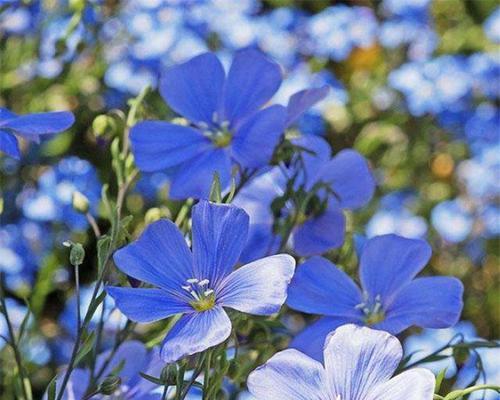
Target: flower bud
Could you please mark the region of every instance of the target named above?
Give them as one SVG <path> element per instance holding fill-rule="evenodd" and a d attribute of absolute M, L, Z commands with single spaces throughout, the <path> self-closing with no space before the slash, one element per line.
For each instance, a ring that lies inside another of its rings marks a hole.
<path fill-rule="evenodd" d="M 70 263 L 74 266 L 78 266 L 82 264 L 85 257 L 85 251 L 83 247 L 80 243 L 72 243 L 70 253 Z"/>
<path fill-rule="evenodd" d="M 80 213 L 85 214 L 88 212 L 89 208 L 89 202 L 87 197 L 80 192 L 76 190 L 73 194 L 72 199 L 72 203 L 73 207 L 76 211 Z"/>
<path fill-rule="evenodd" d="M 98 115 L 94 120 L 92 124 L 92 131 L 96 137 L 101 137 L 105 135 L 111 135 L 115 132 L 116 128 L 116 124 L 115 120 L 111 117 L 107 115 Z"/>
<path fill-rule="evenodd" d="M 105 378 L 99 386 L 99 392 L 105 395 L 111 395 L 117 391 L 121 384 L 121 378 L 117 376 L 110 375 Z"/>
<path fill-rule="evenodd" d="M 161 381 L 166 385 L 175 385 L 177 380 L 177 368 L 175 364 L 170 364 L 166 366 L 162 369 L 161 376 Z"/>

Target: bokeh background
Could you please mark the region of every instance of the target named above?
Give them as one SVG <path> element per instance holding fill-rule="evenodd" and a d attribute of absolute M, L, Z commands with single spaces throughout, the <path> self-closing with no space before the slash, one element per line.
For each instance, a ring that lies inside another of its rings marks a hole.
<path fill-rule="evenodd" d="M 94 249 L 95 239 L 85 218 L 72 209 L 71 198 L 76 189 L 89 198 L 92 212 L 99 221 L 101 187 L 108 183 L 114 191 L 108 143 L 121 127 L 128 100 L 151 85 L 140 116 L 166 120 L 175 117 L 154 89 L 163 68 L 211 49 L 228 63 L 235 49 L 257 45 L 282 65 L 286 78 L 274 101 L 285 103 L 290 94 L 307 87 L 328 84 L 333 88 L 328 98 L 302 117 L 298 128 L 305 134 L 325 136 L 335 152 L 353 146 L 370 160 L 378 182 L 377 194 L 368 207 L 349 216 L 348 241 L 336 256 L 351 253 L 362 238 L 390 232 L 429 240 L 435 252 L 426 273 L 458 276 L 466 285 L 463 321 L 457 328 L 438 331 L 409 331 L 406 346 L 410 349 L 438 347 L 459 332 L 470 338 L 498 339 L 500 332 L 499 253 L 500 213 L 500 111 L 500 8 L 495 0 L 360 0 L 356 1 L 228 0 L 82 0 L 60 1 L 0 0 L 0 106 L 22 113 L 67 109 L 75 112 L 76 124 L 68 131 L 38 145 L 23 144 L 23 158 L 19 161 L 0 155 L 0 195 L 3 212 L 0 216 L 0 268 L 4 273 L 11 303 L 22 321 L 24 296 L 33 295 L 34 314 L 40 327 L 26 345 L 37 390 L 42 392 L 56 366 L 65 360 L 75 325 L 72 277 L 62 242 L 70 238 Z M 168 179 L 164 174 L 142 175 L 127 199 L 125 213 L 133 215 L 132 230 L 139 233 L 147 221 L 172 214 L 180 205 L 168 199 Z M 89 253 L 82 268 L 83 282 L 89 285 L 95 275 L 95 254 Z M 491 371 L 499 383 L 498 349 L 483 350 Z M 0 350 L 0 370 L 9 364 L 7 352 Z"/>

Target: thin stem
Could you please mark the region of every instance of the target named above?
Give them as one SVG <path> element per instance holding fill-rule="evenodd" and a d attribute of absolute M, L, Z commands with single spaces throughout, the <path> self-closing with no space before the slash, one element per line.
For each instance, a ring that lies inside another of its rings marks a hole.
<path fill-rule="evenodd" d="M 210 365 L 211 366 L 212 351 L 208 349 L 207 356 L 205 362 L 205 369 L 203 385 L 203 400 L 207 400 L 209 399 L 208 395 L 209 391 Z"/>
<path fill-rule="evenodd" d="M 85 215 L 87 220 L 89 223 L 97 239 L 98 239 L 101 237 L 101 233 L 98 225 L 95 219 L 90 212 L 87 212 Z"/>
<path fill-rule="evenodd" d="M 166 398 L 168 390 L 169 385 L 165 383 L 164 388 L 162 395 L 161 400 L 166 400 Z"/>

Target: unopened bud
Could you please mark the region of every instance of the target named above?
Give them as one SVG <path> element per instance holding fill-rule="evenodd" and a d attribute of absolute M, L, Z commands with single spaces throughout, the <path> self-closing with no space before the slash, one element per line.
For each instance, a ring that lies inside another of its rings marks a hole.
<path fill-rule="evenodd" d="M 161 373 L 161 381 L 166 385 L 175 385 L 177 380 L 177 368 L 175 364 L 170 364 L 163 368 L 163 369 Z"/>
<path fill-rule="evenodd" d="M 80 192 L 76 190 L 73 194 L 72 199 L 72 205 L 75 210 L 80 213 L 85 214 L 88 212 L 89 208 L 89 202 L 87 197 Z"/>
<path fill-rule="evenodd" d="M 70 257 L 70 263 L 74 266 L 78 266 L 82 264 L 85 257 L 85 251 L 83 247 L 80 243 L 73 243 L 71 244 Z"/>
<path fill-rule="evenodd" d="M 146 225 L 147 224 L 149 224 L 163 218 L 171 216 L 168 214 L 170 214 L 168 210 L 163 208 L 159 208 L 155 207 L 147 210 L 144 217 Z"/>
<path fill-rule="evenodd" d="M 116 124 L 115 120 L 111 117 L 107 115 L 98 115 L 94 120 L 92 124 L 92 131 L 96 137 L 100 137 L 106 135 L 112 135 L 116 130 Z"/>
<path fill-rule="evenodd" d="M 105 378 L 99 386 L 99 392 L 105 395 L 111 395 L 117 391 L 121 384 L 121 378 L 117 376 L 110 375 Z"/>

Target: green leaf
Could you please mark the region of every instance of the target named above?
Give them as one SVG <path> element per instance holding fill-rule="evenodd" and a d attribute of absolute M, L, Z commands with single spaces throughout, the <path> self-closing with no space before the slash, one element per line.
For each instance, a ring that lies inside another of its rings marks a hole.
<path fill-rule="evenodd" d="M 51 381 L 48 386 L 47 389 L 47 400 L 55 400 L 56 398 L 56 390 L 57 374 Z"/>
<path fill-rule="evenodd" d="M 91 332 L 85 339 L 77 354 L 75 361 L 75 366 L 79 364 L 92 349 L 94 345 L 95 339 L 95 332 Z"/>
<path fill-rule="evenodd" d="M 221 203 L 222 202 L 222 198 L 221 187 L 220 178 L 218 172 L 214 172 L 213 179 L 210 192 L 210 196 L 209 197 L 210 201 L 217 203 Z"/>
<path fill-rule="evenodd" d="M 161 379 L 147 374 L 145 373 L 140 372 L 139 374 L 145 379 L 149 381 L 158 385 L 164 386 L 163 385 L 163 383 Z"/>
<path fill-rule="evenodd" d="M 106 296 L 106 292 L 102 291 L 94 300 L 89 306 L 83 325 L 86 326 L 89 324 L 91 319 L 95 313 L 96 310 L 103 301 Z"/>
<path fill-rule="evenodd" d="M 448 368 L 444 368 L 444 369 L 440 371 L 436 377 L 435 388 L 435 393 L 439 393 L 440 388 L 443 381 L 444 380 L 447 369 Z"/>
<path fill-rule="evenodd" d="M 105 235 L 101 237 L 97 243 L 97 247 L 98 269 L 98 274 L 99 276 L 101 272 L 105 265 L 106 261 L 109 256 L 110 247 L 111 243 L 111 239 L 109 236 Z"/>

